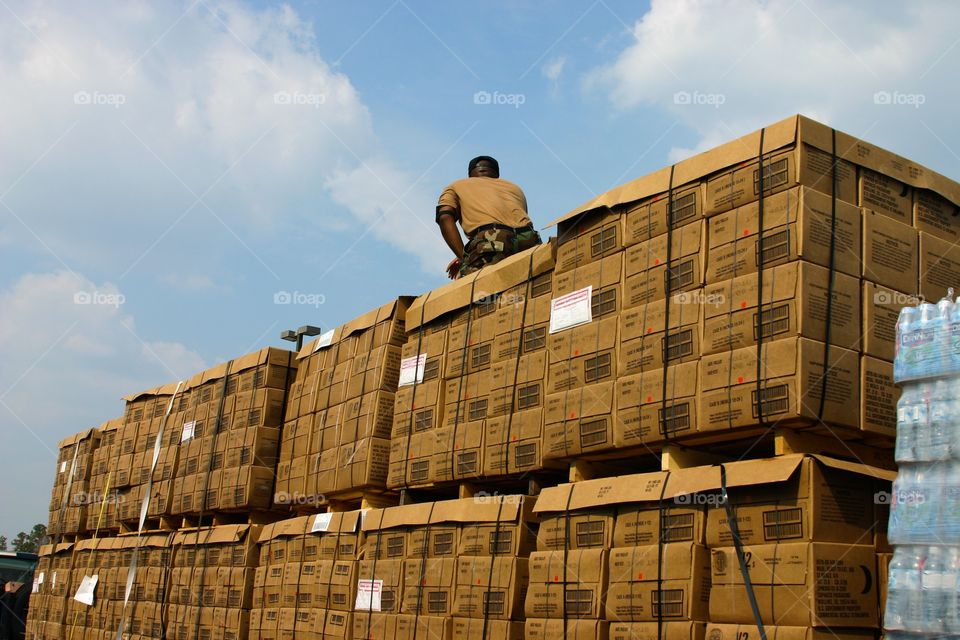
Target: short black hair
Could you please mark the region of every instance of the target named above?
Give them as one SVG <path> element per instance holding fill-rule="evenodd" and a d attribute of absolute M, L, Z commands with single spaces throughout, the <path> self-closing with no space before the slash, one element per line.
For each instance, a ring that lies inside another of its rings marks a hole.
<path fill-rule="evenodd" d="M 468 176 L 470 175 L 478 163 L 482 161 L 487 161 L 491 165 L 498 176 L 500 172 L 498 160 L 490 156 L 482 155 L 471 159 L 468 165 Z"/>

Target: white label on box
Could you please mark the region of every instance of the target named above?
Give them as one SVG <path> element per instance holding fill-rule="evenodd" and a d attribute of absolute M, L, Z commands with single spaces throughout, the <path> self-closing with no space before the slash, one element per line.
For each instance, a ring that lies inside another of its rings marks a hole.
<path fill-rule="evenodd" d="M 369 509 L 364 509 L 360 510 L 360 524 L 361 530 L 365 524 L 365 520 L 370 509 L 368 508 Z"/>
<path fill-rule="evenodd" d="M 40 572 L 37 579 L 39 585 L 43 583 L 45 578 L 45 574 L 44 572 Z"/>
<path fill-rule="evenodd" d="M 33 594 L 38 593 L 39 589 L 39 584 L 35 579 L 32 584 L 32 592 Z"/>
<path fill-rule="evenodd" d="M 364 580 L 362 579 L 358 581 L 357 589 L 358 588 L 355 606 L 355 610 L 362 611 L 381 612 L 381 596 L 383 588 L 383 580 Z"/>
<path fill-rule="evenodd" d="M 51 588 L 55 588 L 56 587 L 57 577 L 57 573 L 55 570 L 52 574 L 51 579 Z"/>
<path fill-rule="evenodd" d="M 181 438 L 181 442 L 185 442 L 190 440 L 194 437 L 196 422 L 192 421 L 183 424 Z"/>
<path fill-rule="evenodd" d="M 592 322 L 592 285 L 585 288 L 551 300 L 551 308 L 549 333 L 555 333 L 570 328 Z"/>
<path fill-rule="evenodd" d="M 322 348 L 328 347 L 332 344 L 334 335 L 335 333 L 335 329 L 331 329 L 321 334 L 314 345 L 313 352 L 315 352 Z"/>
<path fill-rule="evenodd" d="M 415 357 L 406 358 L 401 360 L 400 367 L 400 374 L 398 386 L 405 386 L 423 382 L 427 354 L 423 353 Z"/>
<path fill-rule="evenodd" d="M 311 532 L 324 532 L 328 531 L 332 519 L 333 513 L 324 513 L 320 514 L 317 514 L 312 524 Z"/>
<path fill-rule="evenodd" d="M 94 603 L 94 592 L 98 582 L 98 575 L 94 575 L 92 576 L 84 576 L 78 588 L 74 597 L 75 600 L 92 607 Z"/>
<path fill-rule="evenodd" d="M 60 467 L 60 473 L 64 473 L 66 471 L 67 465 L 66 461 L 62 461 Z"/>

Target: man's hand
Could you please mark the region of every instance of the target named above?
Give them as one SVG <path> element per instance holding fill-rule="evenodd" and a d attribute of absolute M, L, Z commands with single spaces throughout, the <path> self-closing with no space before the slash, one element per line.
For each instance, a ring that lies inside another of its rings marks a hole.
<path fill-rule="evenodd" d="M 447 265 L 446 269 L 448 277 L 452 280 L 457 279 L 459 275 L 460 263 L 460 258 L 455 258 Z"/>

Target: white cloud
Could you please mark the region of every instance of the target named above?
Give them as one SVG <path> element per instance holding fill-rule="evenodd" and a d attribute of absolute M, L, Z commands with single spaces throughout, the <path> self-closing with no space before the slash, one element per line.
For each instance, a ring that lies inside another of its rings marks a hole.
<path fill-rule="evenodd" d="M 564 55 L 551 60 L 544 65 L 541 70 L 544 77 L 554 83 L 558 81 L 564 69 L 567 59 Z"/>
<path fill-rule="evenodd" d="M 198 195 L 239 238 L 261 240 L 285 235 L 306 216 L 324 229 L 342 226 L 339 220 L 327 223 L 329 194 L 323 186 L 335 176 L 357 169 L 361 159 L 376 157 L 378 146 L 370 114 L 347 75 L 334 69 L 320 56 L 312 29 L 288 6 L 259 9 L 228 0 L 195 3 L 186 1 L 168 3 L 116 2 L 92 12 L 74 3 L 13 3 L 11 7 L 34 33 L 12 18 L 0 21 L 0 134 L 0 193 L 4 200 L 56 255 L 77 268 L 119 275 L 148 250 L 193 262 L 196 270 L 209 255 L 188 252 L 169 239 L 149 249 L 166 230 L 211 215 Z M 0 237 L 5 244 L 13 237 L 42 253 L 42 244 L 0 207 Z M 214 241 L 237 247 L 233 234 L 219 227 Z M 417 254 L 423 239 L 399 247 Z"/>
<path fill-rule="evenodd" d="M 57 442 L 67 435 L 123 414 L 121 396 L 193 374 L 206 366 L 203 358 L 182 344 L 169 342 L 143 342 L 137 334 L 135 319 L 124 311 L 121 290 L 109 283 L 96 283 L 82 276 L 65 271 L 25 274 L 0 292 L 0 308 L 4 309 L 0 332 L 0 421 L 4 435 L 4 472 L 8 477 L 32 479 L 24 485 L 9 483 L 0 484 L 0 503 L 6 505 L 0 519 L 0 533 L 9 535 L 45 518 Z"/>
<path fill-rule="evenodd" d="M 944 1 L 905 4 L 868 2 L 834 3 L 824 0 L 668 0 L 654 0 L 649 11 L 632 25 L 633 40 L 612 63 L 589 73 L 585 87 L 604 90 L 615 108 L 626 111 L 645 106 L 659 108 L 699 135 L 693 148 L 674 147 L 671 161 L 710 147 L 799 111 L 945 171 L 960 169 L 960 161 L 936 139 L 941 137 L 946 145 L 960 150 L 960 140 L 952 123 L 958 92 L 953 78 L 960 52 L 956 47 L 956 25 L 960 19 L 960 4 Z M 924 103 L 917 109 L 909 104 L 876 104 L 873 94 L 884 91 L 907 96 L 921 94 Z"/>

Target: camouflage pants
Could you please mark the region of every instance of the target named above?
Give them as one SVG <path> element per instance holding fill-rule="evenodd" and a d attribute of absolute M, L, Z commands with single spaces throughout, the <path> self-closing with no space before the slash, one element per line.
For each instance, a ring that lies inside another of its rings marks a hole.
<path fill-rule="evenodd" d="M 483 231 L 474 235 L 468 242 L 464 248 L 464 253 L 459 272 L 460 277 L 478 271 L 486 266 L 494 264 L 511 255 L 539 245 L 542 241 L 538 232 L 532 229 L 518 233 L 511 230 L 497 228 Z"/>

